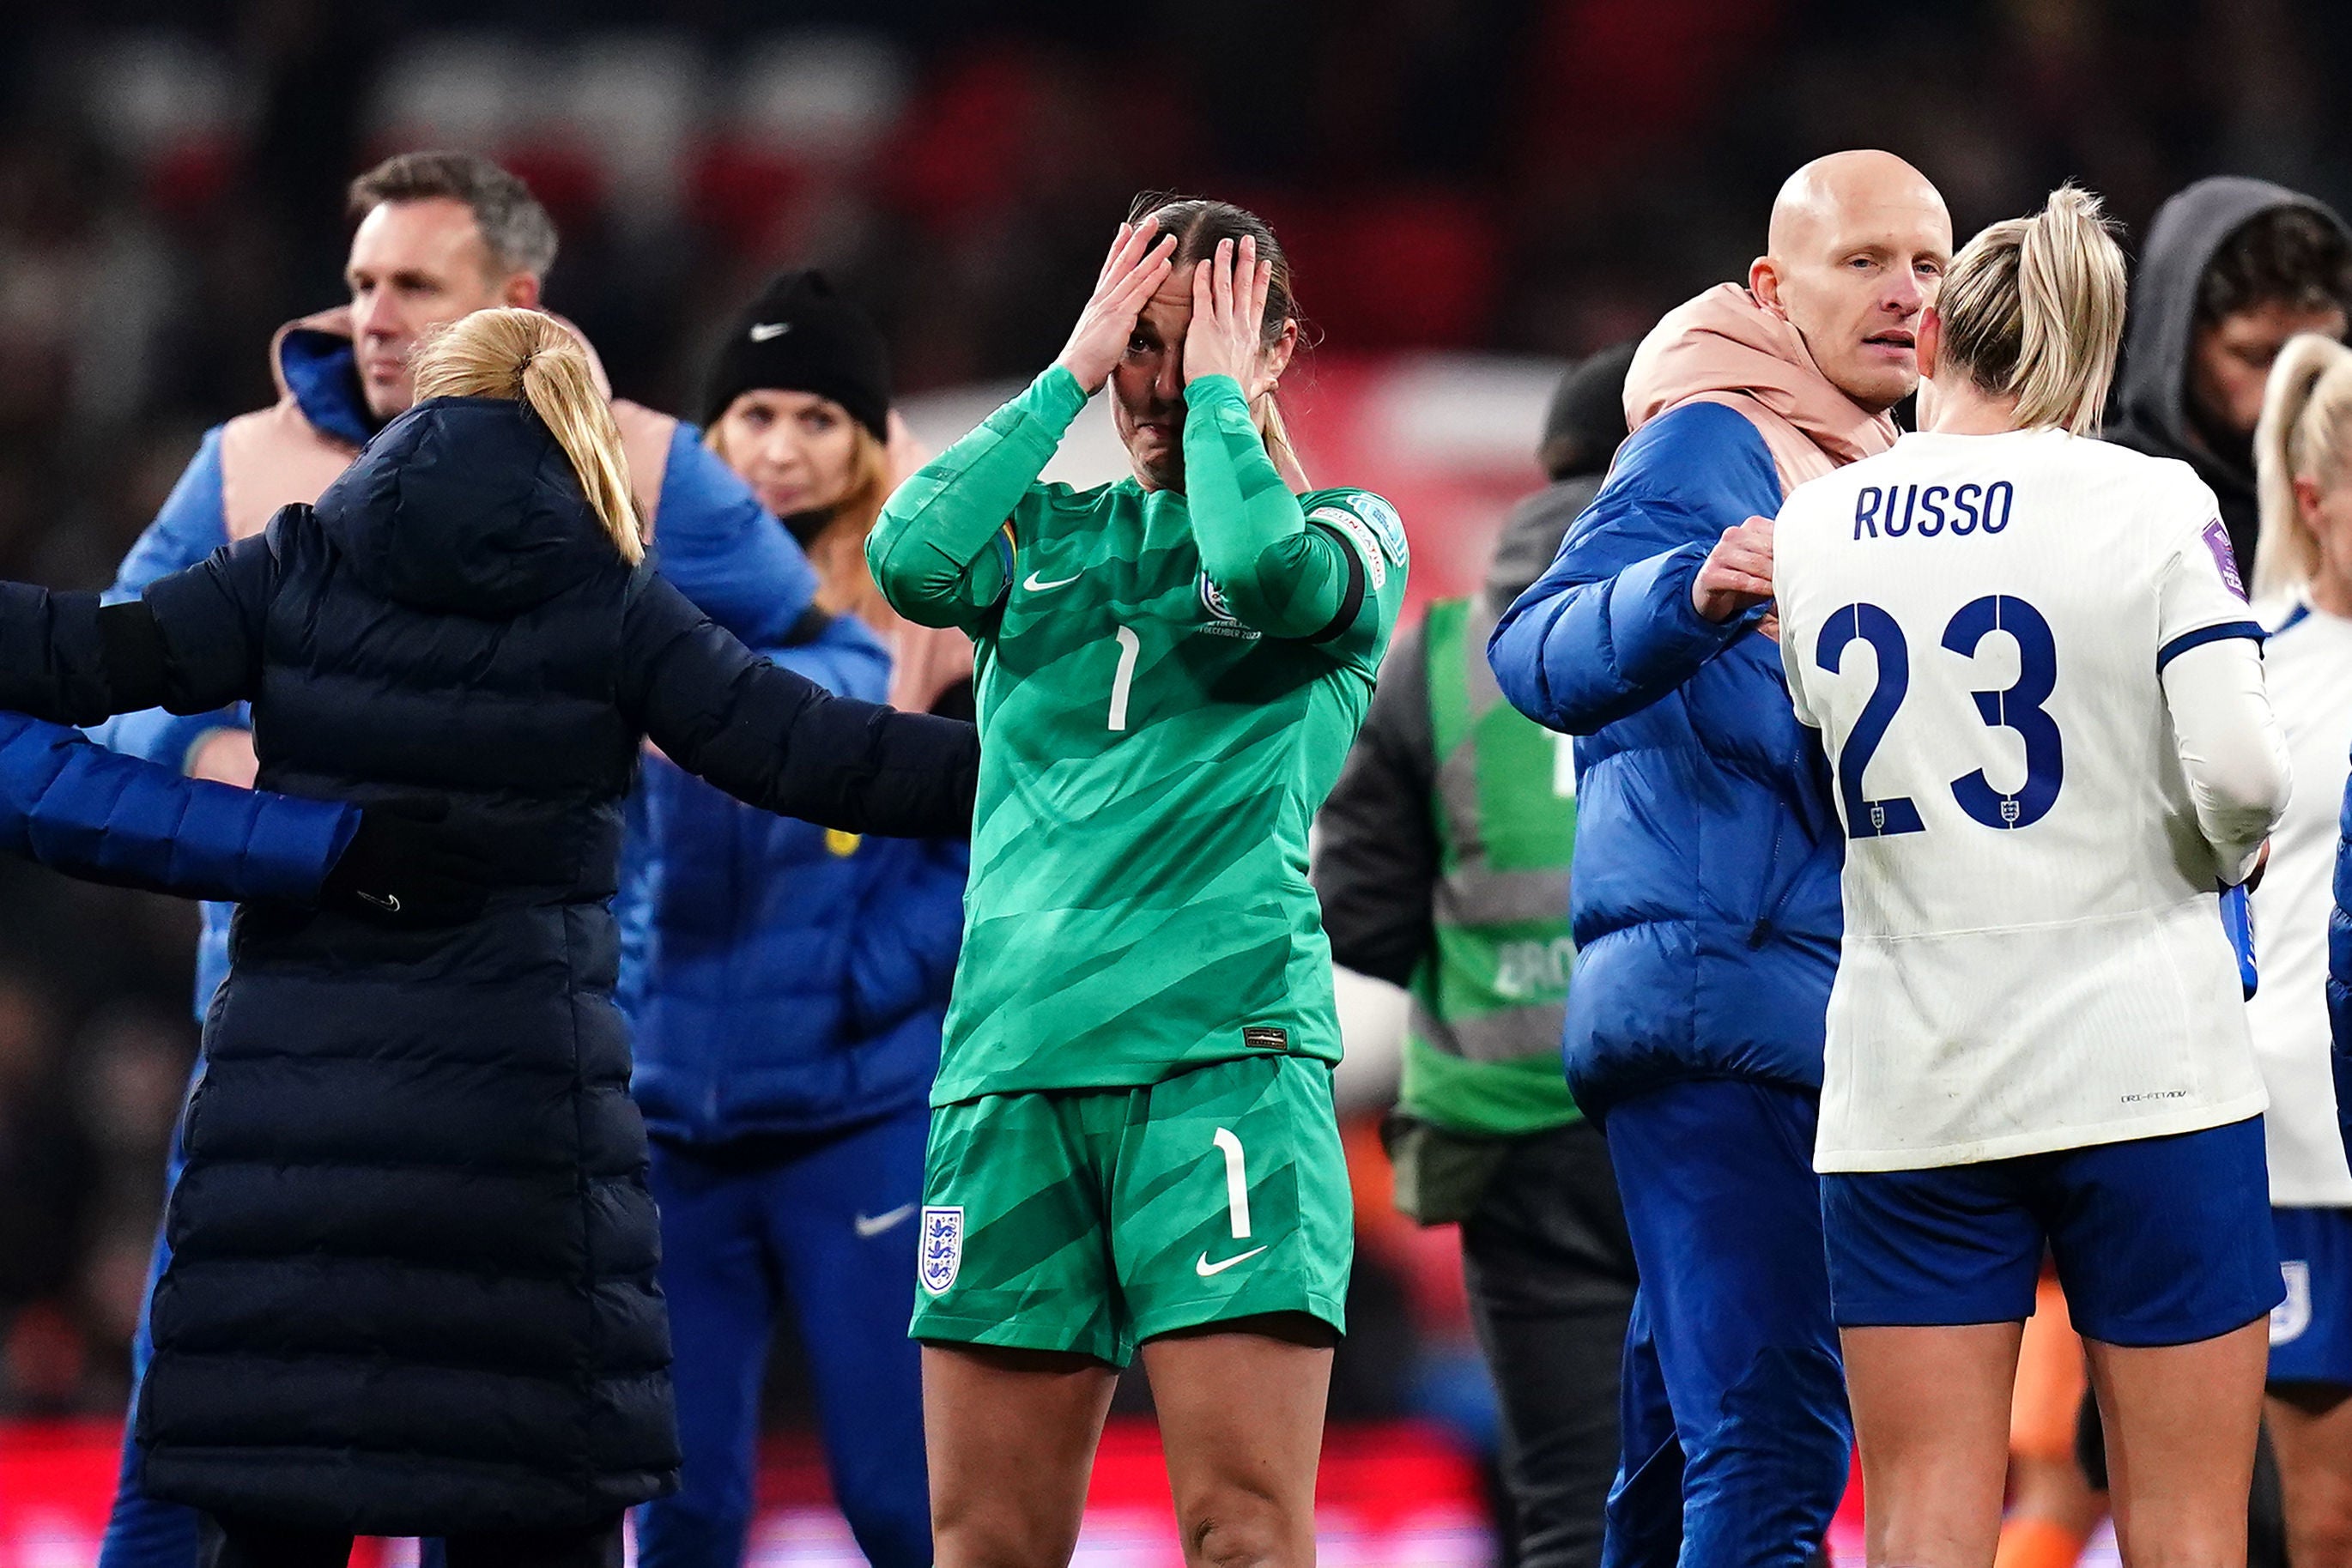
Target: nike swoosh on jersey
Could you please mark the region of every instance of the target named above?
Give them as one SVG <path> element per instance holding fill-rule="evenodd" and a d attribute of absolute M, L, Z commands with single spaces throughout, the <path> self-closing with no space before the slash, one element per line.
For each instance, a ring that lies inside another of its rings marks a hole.
<path fill-rule="evenodd" d="M 859 1239 L 870 1239 L 891 1229 L 912 1216 L 918 1206 L 910 1203 L 871 1218 L 862 1213 L 854 1216 L 853 1223 L 856 1233 Z"/>
<path fill-rule="evenodd" d="M 1033 570 L 1024 580 L 1024 587 L 1032 591 L 1044 591 L 1067 585 L 1077 580 L 1082 574 L 1074 574 L 1070 577 L 1052 581 L 1041 581 L 1036 572 Z"/>
<path fill-rule="evenodd" d="M 1196 1261 L 1196 1273 L 1202 1278 L 1212 1277 L 1268 1249 L 1263 1245 L 1243 1253 L 1211 1264 L 1204 1250 Z"/>
<path fill-rule="evenodd" d="M 790 329 L 793 324 L 789 321 L 753 323 L 749 329 L 750 340 L 754 342 L 765 342 L 782 335 Z"/>

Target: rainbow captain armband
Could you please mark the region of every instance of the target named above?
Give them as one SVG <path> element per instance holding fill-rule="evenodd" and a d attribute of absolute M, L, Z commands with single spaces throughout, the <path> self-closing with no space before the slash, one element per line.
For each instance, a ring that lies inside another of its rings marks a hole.
<path fill-rule="evenodd" d="M 2220 905 L 2221 923 L 2237 959 L 2244 998 L 2252 999 L 2257 991 L 2258 979 L 2253 924 L 2249 898 L 2245 887 L 2242 884 L 2221 889 Z"/>

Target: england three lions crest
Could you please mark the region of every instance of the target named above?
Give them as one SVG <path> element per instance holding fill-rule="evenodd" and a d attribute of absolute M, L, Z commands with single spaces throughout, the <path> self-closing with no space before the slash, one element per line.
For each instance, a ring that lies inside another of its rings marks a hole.
<path fill-rule="evenodd" d="M 960 1269 L 964 1212 L 961 1206 L 948 1207 L 927 1207 L 922 1209 L 919 1270 L 919 1281 L 933 1296 L 944 1293 L 953 1283 Z"/>

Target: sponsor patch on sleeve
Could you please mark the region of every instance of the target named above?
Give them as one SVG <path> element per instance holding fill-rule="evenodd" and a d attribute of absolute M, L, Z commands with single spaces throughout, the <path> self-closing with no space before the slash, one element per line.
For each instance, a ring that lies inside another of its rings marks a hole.
<path fill-rule="evenodd" d="M 1407 539 L 1400 517 L 1392 507 L 1378 496 L 1360 492 L 1351 496 L 1349 505 L 1371 528 L 1390 559 L 1400 567 L 1405 565 L 1408 558 Z"/>
<path fill-rule="evenodd" d="M 1310 520 L 1323 523 L 1339 531 L 1352 541 L 1364 562 L 1375 592 L 1384 586 L 1388 569 L 1383 550 L 1377 541 L 1372 528 L 1353 512 L 1340 506 L 1322 506 L 1310 514 Z"/>
<path fill-rule="evenodd" d="M 2224 584 L 2232 594 L 2242 601 L 2248 599 L 2234 555 L 2234 550 L 2223 522 L 2217 517 L 2205 526 L 2201 537 L 2213 559 Z"/>

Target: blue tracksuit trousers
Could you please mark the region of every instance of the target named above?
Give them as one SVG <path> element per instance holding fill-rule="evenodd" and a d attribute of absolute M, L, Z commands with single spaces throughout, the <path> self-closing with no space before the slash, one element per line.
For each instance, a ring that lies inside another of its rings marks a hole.
<path fill-rule="evenodd" d="M 754 1461 L 763 1369 L 777 1313 L 789 1300 L 810 1357 L 825 1453 L 837 1502 L 874 1568 L 922 1568 L 932 1562 L 918 1346 L 907 1337 L 914 1295 L 927 1107 L 919 1105 L 845 1133 L 698 1151 L 655 1141 L 650 1182 L 662 1216 L 661 1283 L 668 1305 L 676 1357 L 673 1370 L 684 1459 L 681 1491 L 643 1506 L 637 1516 L 640 1568 L 738 1568 L 753 1511 Z"/>
<path fill-rule="evenodd" d="M 1811 1166 L 1818 1104 L 1811 1092 L 1746 1080 L 1676 1082 L 1612 1105 L 1604 1126 L 1641 1278 L 1626 1342 L 1621 1394 L 1623 1458 L 1608 1503 L 1605 1568 L 1800 1568 L 1818 1550 L 1847 1481 L 1852 1430 L 1830 1301 L 1817 1178 Z"/>

